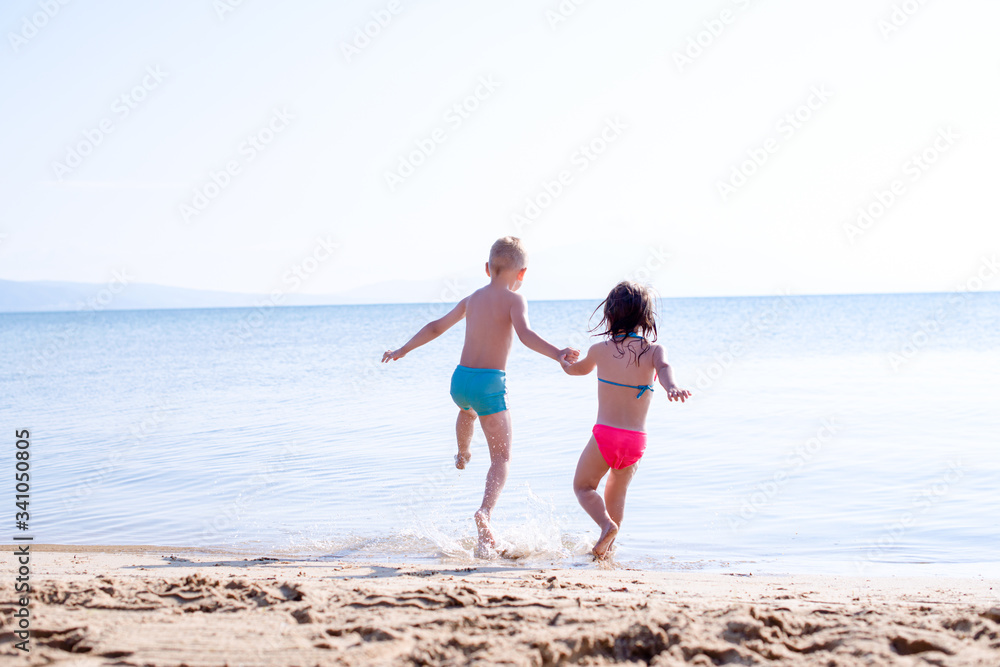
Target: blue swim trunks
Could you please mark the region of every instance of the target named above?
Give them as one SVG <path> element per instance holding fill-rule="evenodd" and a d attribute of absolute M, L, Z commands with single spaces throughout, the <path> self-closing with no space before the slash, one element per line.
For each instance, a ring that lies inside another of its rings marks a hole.
<path fill-rule="evenodd" d="M 463 410 L 473 409 L 479 416 L 485 416 L 507 410 L 505 375 L 504 370 L 471 368 L 458 365 L 453 374 L 450 393 L 455 403 Z"/>

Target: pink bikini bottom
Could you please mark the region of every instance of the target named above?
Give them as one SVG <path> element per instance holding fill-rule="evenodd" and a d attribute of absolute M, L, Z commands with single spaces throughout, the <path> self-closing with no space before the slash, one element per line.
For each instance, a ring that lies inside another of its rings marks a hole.
<path fill-rule="evenodd" d="M 611 468 L 618 469 L 627 468 L 640 460 L 646 448 L 647 436 L 646 432 L 622 429 L 600 424 L 593 426 L 593 435 L 598 446 L 600 453 Z"/>

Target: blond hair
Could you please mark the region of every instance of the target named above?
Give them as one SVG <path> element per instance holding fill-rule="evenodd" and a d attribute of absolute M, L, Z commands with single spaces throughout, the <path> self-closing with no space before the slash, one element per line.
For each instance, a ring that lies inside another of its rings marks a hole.
<path fill-rule="evenodd" d="M 490 270 L 498 274 L 508 269 L 519 271 L 527 266 L 527 254 L 523 244 L 519 237 L 507 236 L 497 240 L 491 248 L 489 259 Z"/>

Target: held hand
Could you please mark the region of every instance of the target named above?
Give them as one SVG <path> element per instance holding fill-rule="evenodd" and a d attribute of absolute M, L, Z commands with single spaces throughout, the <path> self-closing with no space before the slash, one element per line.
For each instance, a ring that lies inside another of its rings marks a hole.
<path fill-rule="evenodd" d="M 389 361 L 394 361 L 402 358 L 405 356 L 405 352 L 401 352 L 401 350 L 387 350 L 383 355 L 382 359 L 382 363 L 386 363 Z"/>
<path fill-rule="evenodd" d="M 568 347 L 559 351 L 559 360 L 561 364 L 564 359 L 571 364 L 579 360 L 580 352 L 577 348 Z"/>
<path fill-rule="evenodd" d="M 692 395 L 690 391 L 681 389 L 675 386 L 673 386 L 667 390 L 668 400 L 684 402 Z"/>

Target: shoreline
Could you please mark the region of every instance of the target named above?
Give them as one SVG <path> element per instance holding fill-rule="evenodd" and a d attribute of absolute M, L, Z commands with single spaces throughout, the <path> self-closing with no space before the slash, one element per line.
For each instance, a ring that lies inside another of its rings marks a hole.
<path fill-rule="evenodd" d="M 189 547 L 37 545 L 31 545 L 31 650 L 28 656 L 13 648 L 11 603 L 0 604 L 3 621 L 0 654 L 12 664 L 294 665 L 309 664 L 494 664 L 543 665 L 584 660 L 596 665 L 625 659 L 660 665 L 761 664 L 830 665 L 871 664 L 1000 665 L 1000 579 L 810 575 L 759 575 L 700 571 L 668 572 L 631 569 L 571 568 L 483 564 L 460 566 L 273 557 Z M 13 580 L 13 557 L 7 555 L 3 573 Z"/>
<path fill-rule="evenodd" d="M 986 573 L 995 571 L 1000 578 L 1000 561 L 910 562 L 868 561 L 863 572 L 858 571 L 857 560 L 835 560 L 801 559 L 790 561 L 742 555 L 721 558 L 705 556 L 672 556 L 668 558 L 640 554 L 618 556 L 609 570 L 636 570 L 662 574 L 697 572 L 712 574 L 751 574 L 762 577 L 833 576 L 841 578 L 876 579 L 898 578 L 909 579 L 978 580 L 991 579 Z M 544 554 L 517 555 L 486 560 L 467 555 L 423 554 L 411 552 L 372 554 L 354 550 L 346 553 L 273 546 L 177 546 L 142 544 L 131 545 L 89 544 L 85 545 L 32 543 L 32 552 L 64 553 L 73 552 L 155 554 L 181 553 L 198 556 L 228 556 L 239 559 L 246 557 L 322 563 L 383 564 L 387 563 L 441 569 L 482 566 L 487 563 L 492 567 L 583 571 L 596 566 L 590 553 L 550 557 Z M 9 549 L 23 543 L 4 544 Z"/>

